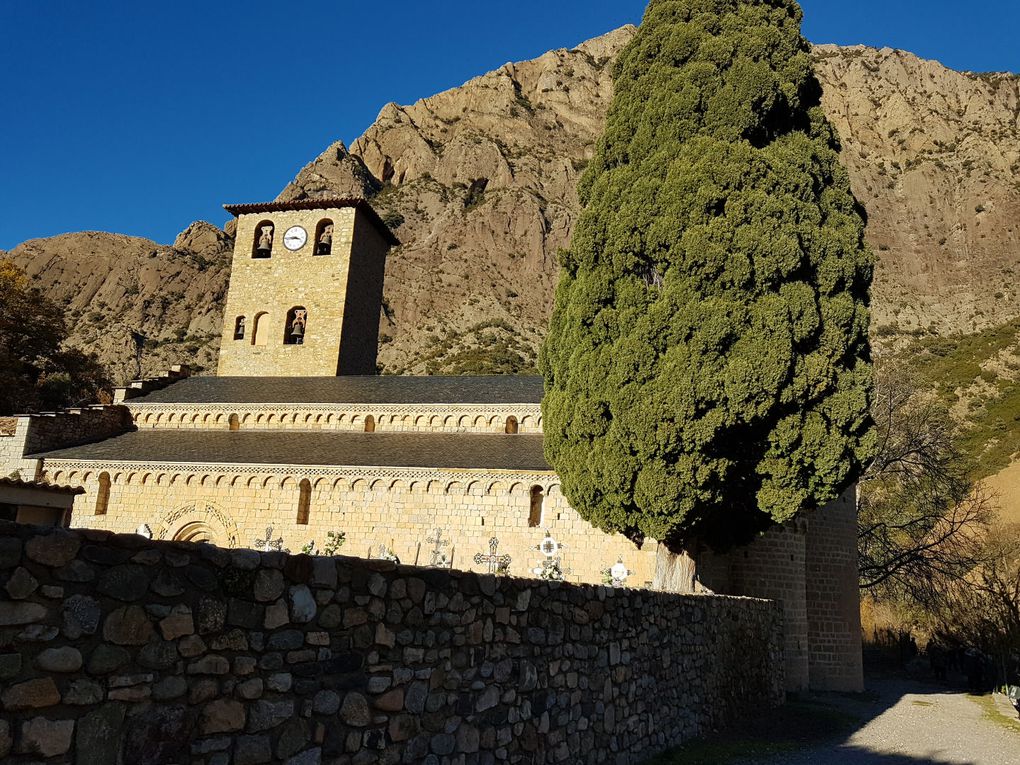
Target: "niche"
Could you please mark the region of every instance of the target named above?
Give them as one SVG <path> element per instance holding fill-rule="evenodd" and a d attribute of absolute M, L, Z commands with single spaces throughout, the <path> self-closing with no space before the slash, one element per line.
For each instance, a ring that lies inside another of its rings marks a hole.
<path fill-rule="evenodd" d="M 331 255 L 332 251 L 334 226 L 332 219 L 328 219 L 323 219 L 318 223 L 315 233 L 315 242 L 314 255 L 319 256 Z"/>
<path fill-rule="evenodd" d="M 528 525 L 532 528 L 536 528 L 541 526 L 542 521 L 544 497 L 544 493 L 541 486 L 532 486 L 530 494 L 530 505 Z"/>
<path fill-rule="evenodd" d="M 305 308 L 300 306 L 296 306 L 288 311 L 285 327 L 285 332 L 283 340 L 284 344 L 291 345 L 302 345 L 306 334 L 307 316 L 307 312 Z"/>
<path fill-rule="evenodd" d="M 302 479 L 299 486 L 299 497 L 296 521 L 297 525 L 308 525 L 310 516 L 311 485 L 309 479 Z"/>
<path fill-rule="evenodd" d="M 510 416 L 506 419 L 505 428 L 505 434 L 518 434 L 519 430 L 519 425 L 517 420 L 515 416 Z"/>
<path fill-rule="evenodd" d="M 257 225 L 253 237 L 253 244 L 252 257 L 258 259 L 270 258 L 272 254 L 275 228 L 273 223 L 268 220 L 264 220 Z"/>
<path fill-rule="evenodd" d="M 245 329 L 246 319 L 244 315 L 236 317 L 235 321 L 234 334 L 233 336 L 235 341 L 243 340 L 245 336 Z"/>

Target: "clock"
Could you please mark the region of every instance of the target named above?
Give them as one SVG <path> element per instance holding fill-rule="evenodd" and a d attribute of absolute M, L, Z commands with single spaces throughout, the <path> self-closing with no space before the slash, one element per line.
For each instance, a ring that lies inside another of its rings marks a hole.
<path fill-rule="evenodd" d="M 284 235 L 284 244 L 287 249 L 292 251 L 296 251 L 302 248 L 306 243 L 308 235 L 306 230 L 300 226 L 296 225 L 288 228 Z"/>

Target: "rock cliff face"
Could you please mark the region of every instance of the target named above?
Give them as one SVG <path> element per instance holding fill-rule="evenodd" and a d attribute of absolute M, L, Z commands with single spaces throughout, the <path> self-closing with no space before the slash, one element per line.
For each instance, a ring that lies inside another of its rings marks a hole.
<path fill-rule="evenodd" d="M 186 363 L 202 368 L 214 368 L 232 241 L 223 231 L 205 222 L 195 222 L 179 235 L 172 247 L 161 246 L 147 239 L 99 232 L 83 232 L 24 242 L 11 252 L 11 256 L 42 287 L 50 298 L 66 307 L 72 343 L 95 352 L 110 367 L 112 379 L 120 381 L 156 374 L 173 363 Z"/>
<path fill-rule="evenodd" d="M 387 372 L 524 370 L 531 367 L 550 309 L 556 278 L 558 249 L 567 246 L 579 206 L 574 187 L 591 154 L 612 95 L 611 62 L 635 31 L 625 27 L 571 49 L 552 51 L 533 61 L 509 65 L 407 107 L 389 104 L 349 152 L 339 141 L 303 169 L 280 195 L 281 200 L 354 193 L 367 195 L 404 243 L 389 256 L 380 358 Z M 884 340 L 914 331 L 959 332 L 992 326 L 1020 316 L 1015 270 L 1020 256 L 1020 77 L 960 73 L 900 51 L 818 46 L 815 52 L 826 112 L 841 134 L 855 192 L 870 212 L 869 238 L 879 259 L 875 293 L 875 335 Z M 13 258 L 81 316 L 73 338 L 125 373 L 137 368 L 133 331 L 152 338 L 142 349 L 142 371 L 155 372 L 172 362 L 190 362 L 213 369 L 230 238 L 206 224 L 194 224 L 170 249 L 133 238 L 87 233 L 27 242 L 12 251 Z M 517 335 L 512 353 L 502 353 L 506 334 Z"/>

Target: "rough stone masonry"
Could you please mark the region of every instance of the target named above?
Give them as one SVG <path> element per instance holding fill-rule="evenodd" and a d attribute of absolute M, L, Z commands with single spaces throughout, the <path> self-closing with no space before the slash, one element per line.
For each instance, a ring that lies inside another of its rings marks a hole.
<path fill-rule="evenodd" d="M 455 571 L 398 566 L 388 562 L 221 549 L 203 544 L 157 542 L 99 531 L 70 531 L 0 523 L 0 757 L 4 763 L 204 763 L 208 765 L 420 763 L 462 765 L 489 763 L 637 763 L 655 753 L 783 700 L 782 609 L 771 601 L 712 596 L 676 596 L 645 591 L 493 577 Z"/>

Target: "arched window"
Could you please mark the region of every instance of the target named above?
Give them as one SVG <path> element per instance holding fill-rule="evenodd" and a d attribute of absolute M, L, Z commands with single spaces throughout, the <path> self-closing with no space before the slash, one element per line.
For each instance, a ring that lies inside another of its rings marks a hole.
<path fill-rule="evenodd" d="M 506 419 L 505 428 L 505 434 L 517 434 L 519 429 L 518 421 L 515 416 L 510 416 Z"/>
<path fill-rule="evenodd" d="M 252 252 L 252 258 L 270 258 L 272 253 L 275 229 L 274 225 L 270 220 L 265 220 L 256 225 L 253 237 Z"/>
<path fill-rule="evenodd" d="M 297 306 L 288 311 L 283 342 L 289 345 L 291 344 L 300 345 L 304 343 L 307 321 L 307 312 L 305 308 L 301 306 Z"/>
<path fill-rule="evenodd" d="M 332 252 L 332 248 L 334 225 L 332 220 L 328 219 L 323 219 L 318 224 L 315 233 L 315 242 L 314 255 L 330 255 Z"/>
<path fill-rule="evenodd" d="M 238 414 L 230 414 L 228 427 L 230 432 L 238 431 L 240 424 Z"/>
<path fill-rule="evenodd" d="M 311 486 L 309 479 L 302 479 L 299 485 L 299 497 L 296 523 L 299 525 L 308 525 L 310 514 Z"/>
<path fill-rule="evenodd" d="M 110 475 L 106 472 L 102 472 L 99 477 L 99 485 L 95 509 L 95 515 L 105 515 L 107 512 L 110 498 L 111 482 Z"/>
<path fill-rule="evenodd" d="M 269 322 L 268 315 L 266 312 L 257 313 L 254 319 L 253 328 L 251 334 L 251 345 L 264 346 L 268 344 L 268 331 L 267 327 Z"/>
<path fill-rule="evenodd" d="M 542 487 L 537 485 L 532 487 L 530 494 L 530 507 L 528 524 L 532 529 L 542 525 L 544 495 Z"/>
<path fill-rule="evenodd" d="M 373 415 L 368 415 L 365 420 L 364 432 L 369 433 L 375 433 L 376 424 L 375 419 Z"/>
<path fill-rule="evenodd" d="M 246 322 L 246 317 L 242 315 L 235 318 L 234 341 L 243 340 L 245 336 Z"/>

